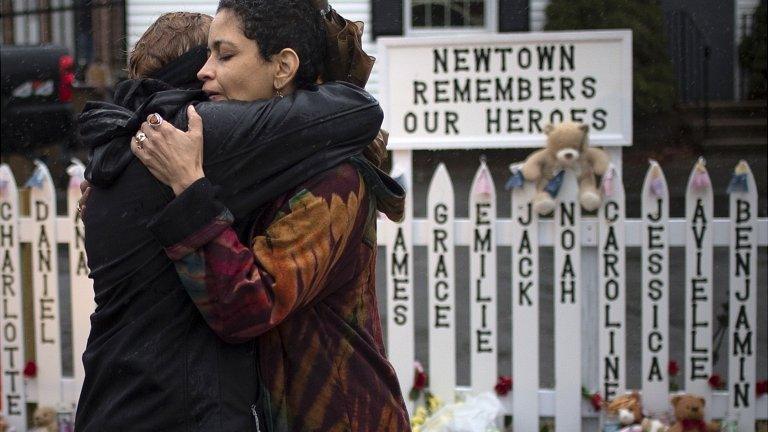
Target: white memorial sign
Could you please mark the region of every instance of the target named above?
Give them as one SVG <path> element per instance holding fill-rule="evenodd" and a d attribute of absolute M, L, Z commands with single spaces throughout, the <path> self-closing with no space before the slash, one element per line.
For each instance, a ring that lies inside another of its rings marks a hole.
<path fill-rule="evenodd" d="M 632 137 L 632 37 L 630 31 L 590 31 L 577 32 L 522 33 L 444 38 L 379 38 L 380 68 L 383 81 L 381 99 L 387 114 L 385 118 L 390 135 L 389 149 L 428 149 L 542 146 L 544 142 L 543 128 L 545 124 L 572 120 L 588 124 L 591 129 L 590 139 L 593 146 L 630 146 Z"/>

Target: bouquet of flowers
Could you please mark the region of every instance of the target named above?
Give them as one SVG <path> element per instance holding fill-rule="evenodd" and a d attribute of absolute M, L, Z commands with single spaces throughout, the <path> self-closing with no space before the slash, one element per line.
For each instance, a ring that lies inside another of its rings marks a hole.
<path fill-rule="evenodd" d="M 499 432 L 498 422 L 502 413 L 503 407 L 497 396 L 490 391 L 473 396 L 469 396 L 463 401 L 441 406 L 436 398 L 427 399 L 427 404 L 431 411 L 424 407 L 419 407 L 412 419 L 412 432 Z"/>

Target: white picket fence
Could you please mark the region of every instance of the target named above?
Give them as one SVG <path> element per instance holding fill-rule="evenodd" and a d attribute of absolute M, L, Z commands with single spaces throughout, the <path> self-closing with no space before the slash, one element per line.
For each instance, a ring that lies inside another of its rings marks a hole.
<path fill-rule="evenodd" d="M 20 431 L 27 430 L 27 402 L 35 402 L 67 412 L 72 410 L 77 400 L 84 376 L 81 355 L 84 350 L 90 327 L 90 315 L 95 308 L 91 281 L 88 276 L 83 240 L 84 234 L 76 209 L 83 167 L 79 161 L 74 161 L 69 171 L 72 176 L 67 193 L 67 216 L 57 217 L 55 190 L 49 171 L 43 163 L 37 161 L 34 173 L 27 183 L 29 191 L 29 216 L 20 216 L 18 188 L 10 168 L 5 164 L 0 165 L 0 245 L 2 289 L 2 313 L 0 320 L 2 354 L 0 358 L 0 368 L 2 372 L 2 412 L 10 424 Z M 74 376 L 65 378 L 62 373 L 62 352 L 57 245 L 63 243 L 69 245 L 69 282 L 71 289 L 72 345 Z M 25 333 L 23 296 L 27 296 L 31 289 L 22 286 L 22 268 L 31 264 L 34 347 L 35 358 L 26 358 Z M 24 369 L 29 361 L 35 361 L 37 368 L 36 377 L 24 377 Z M 32 263 L 22 263 L 22 245 L 29 245 Z"/>
<path fill-rule="evenodd" d="M 536 187 L 527 183 L 511 191 L 511 219 L 497 219 L 494 181 L 485 162 L 479 167 L 469 193 L 469 219 L 456 219 L 453 186 L 445 166 L 439 164 L 427 192 L 427 219 L 415 219 L 410 207 L 402 224 L 381 222 L 378 241 L 386 248 L 388 354 L 397 371 L 404 394 L 410 393 L 414 374 L 414 316 L 428 314 L 429 389 L 444 401 L 455 400 L 457 368 L 469 368 L 471 387 L 458 390 L 475 392 L 492 391 L 499 375 L 498 352 L 500 338 L 511 338 L 514 389 L 503 399 L 516 431 L 538 431 L 541 417 L 554 417 L 557 431 L 571 432 L 597 426 L 596 414 L 581 395 L 582 385 L 608 399 L 628 391 L 626 359 L 626 248 L 633 247 L 642 249 L 642 370 L 630 372 L 641 375 L 643 402 L 648 414 L 664 417 L 671 411 L 668 369 L 670 345 L 685 343 L 685 377 L 680 388 L 706 397 L 709 417 L 720 419 L 739 419 L 739 431 L 755 431 L 755 419 L 768 419 L 768 396 L 755 398 L 757 326 L 765 326 L 764 310 L 759 324 L 757 313 L 757 282 L 757 246 L 768 246 L 768 220 L 757 217 L 757 193 L 754 179 L 746 163 L 740 165 L 737 184 L 730 196 L 730 219 L 713 218 L 713 192 L 703 160 L 694 167 L 688 184 L 685 219 L 669 219 L 669 192 L 661 166 L 652 162 L 642 189 L 642 219 L 626 220 L 623 184 L 614 169 L 603 184 L 604 201 L 596 217 L 581 217 L 576 177 L 567 171 L 553 216 L 540 219 L 531 209 Z M 726 391 L 713 391 L 707 382 L 712 373 L 713 281 L 713 250 L 717 245 L 730 248 L 730 318 L 729 377 Z M 540 301 L 539 285 L 539 246 L 554 248 L 554 389 L 540 389 L 539 324 Z M 455 247 L 469 247 L 470 363 L 456 364 L 456 284 Z M 671 291 L 685 289 L 685 340 L 670 341 L 669 297 Z M 511 247 L 511 285 L 497 285 L 497 246 Z M 414 246 L 426 246 L 428 265 L 427 286 L 414 286 Z M 497 327 L 497 301 L 500 290 L 511 290 L 512 328 Z M 670 269 L 669 247 L 685 247 L 686 269 Z M 414 295 L 416 289 L 428 290 L 428 310 L 415 310 Z M 686 287 L 670 287 L 669 271 L 685 271 Z M 584 320 L 600 335 L 596 346 L 591 346 L 582 333 Z M 596 382 L 583 377 L 583 363 L 597 358 L 587 366 L 595 369 Z"/>
<path fill-rule="evenodd" d="M 389 356 L 398 373 L 404 394 L 409 393 L 413 378 L 415 354 L 414 315 L 429 314 L 430 389 L 445 401 L 455 400 L 457 368 L 469 368 L 472 386 L 459 391 L 490 391 L 503 371 L 498 368 L 499 338 L 512 340 L 514 390 L 503 399 L 518 431 L 538 431 L 540 417 L 554 417 L 558 431 L 581 431 L 583 419 L 597 416 L 581 399 L 581 385 L 600 390 L 605 398 L 626 391 L 626 312 L 625 248 L 641 246 L 643 268 L 642 341 L 642 391 L 646 408 L 653 414 L 668 410 L 669 302 L 669 285 L 669 247 L 686 247 L 686 341 L 685 362 L 686 377 L 683 388 L 708 398 L 712 418 L 740 418 L 741 431 L 754 431 L 754 420 L 768 418 L 768 397 L 755 398 L 757 330 L 759 324 L 756 309 L 757 285 L 757 247 L 768 246 L 768 220 L 757 217 L 757 192 L 752 174 L 742 165 L 745 187 L 730 193 L 730 219 L 713 218 L 712 189 L 703 164 L 694 168 L 689 182 L 685 220 L 669 219 L 669 192 L 660 166 L 650 166 L 643 190 L 642 220 L 624 219 L 624 193 L 619 174 L 603 186 L 606 196 L 597 218 L 581 217 L 574 175 L 567 173 L 553 218 L 540 218 L 532 213 L 530 202 L 536 190 L 529 184 L 511 190 L 511 219 L 497 219 L 494 179 L 484 162 L 479 168 L 470 189 L 470 218 L 455 219 L 454 194 L 449 172 L 440 164 L 429 187 L 427 219 L 415 219 L 409 203 L 403 223 L 379 222 L 379 245 L 386 247 L 386 324 Z M 91 281 L 87 277 L 82 227 L 75 210 L 83 166 L 77 161 L 70 170 L 66 217 L 57 216 L 55 192 L 48 169 L 40 162 L 29 182 L 30 215 L 20 216 L 18 187 L 8 166 L 0 164 L 0 248 L 2 288 L 2 314 L 0 320 L 2 387 L 2 413 L 19 431 L 26 428 L 28 401 L 71 411 L 83 382 L 82 355 L 89 331 L 89 317 L 94 307 Z M 711 391 L 707 383 L 712 366 L 712 251 L 715 246 L 730 247 L 730 326 L 728 391 Z M 539 389 L 539 246 L 554 247 L 555 389 Z M 456 272 L 454 260 L 456 246 L 470 246 L 471 364 L 456 364 Z M 70 280 L 74 376 L 62 376 L 61 327 L 56 253 L 58 244 L 69 244 Z M 37 376 L 24 378 L 25 358 L 23 295 L 32 291 L 34 344 Z M 428 246 L 428 287 L 414 286 L 414 246 Z M 497 246 L 512 247 L 511 286 L 497 285 Z M 512 329 L 497 328 L 498 290 L 512 290 Z M 598 350 L 598 382 L 582 382 L 582 363 L 591 350 Z M 582 320 L 595 323 L 600 336 L 597 348 L 582 340 Z M 429 289 L 429 311 L 415 311 L 414 289 Z M 22 288 L 22 266 L 32 264 L 32 288 Z M 31 248 L 31 263 L 22 263 L 22 244 Z M 581 274 L 586 267 L 599 271 Z"/>

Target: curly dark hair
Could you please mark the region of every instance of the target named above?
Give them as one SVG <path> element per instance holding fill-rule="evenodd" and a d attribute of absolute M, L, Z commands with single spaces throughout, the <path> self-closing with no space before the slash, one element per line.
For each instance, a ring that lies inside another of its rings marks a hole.
<path fill-rule="evenodd" d="M 326 47 L 325 27 L 321 13 L 307 0 L 220 0 L 217 12 L 227 8 L 240 19 L 244 36 L 257 42 L 261 55 L 267 60 L 285 48 L 291 48 L 297 53 L 300 63 L 295 79 L 297 87 L 305 87 L 314 83 L 322 71 Z"/>

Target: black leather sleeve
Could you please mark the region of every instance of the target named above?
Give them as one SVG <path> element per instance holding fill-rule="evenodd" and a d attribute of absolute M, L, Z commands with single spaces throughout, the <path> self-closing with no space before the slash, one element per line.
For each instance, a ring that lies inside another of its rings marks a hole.
<path fill-rule="evenodd" d="M 221 198 L 237 219 L 293 186 L 358 154 L 373 141 L 383 121 L 383 112 L 377 101 L 363 90 L 351 84 L 335 82 L 321 85 L 309 90 L 301 90 L 283 98 L 250 103 L 234 102 L 206 102 L 197 104 L 196 109 L 203 119 L 205 148 L 204 159 L 204 173 L 213 183 L 222 187 Z"/>
<path fill-rule="evenodd" d="M 383 119 L 383 112 L 377 101 L 362 89 L 344 82 L 333 82 L 303 90 L 299 90 L 286 97 L 254 102 L 201 102 L 196 92 L 167 91 L 154 94 L 133 117 L 144 119 L 151 113 L 158 112 L 177 127 L 186 130 L 188 123 L 186 108 L 191 102 L 203 120 L 204 146 L 203 166 L 206 177 L 214 184 L 221 187 L 220 199 L 239 221 L 253 214 L 254 210 L 293 187 L 363 151 L 375 139 Z"/>
<path fill-rule="evenodd" d="M 364 141 L 366 145 L 374 139 L 383 119 L 383 113 L 377 101 L 362 89 L 348 83 L 332 82 L 304 90 L 298 90 L 288 97 L 252 102 L 200 102 L 195 107 L 204 121 L 205 165 L 230 164 L 238 160 L 246 162 L 275 158 L 287 152 L 296 152 L 294 159 L 307 156 L 321 148 L 334 147 L 350 141 Z M 185 117 L 180 123 L 186 123 Z"/>

